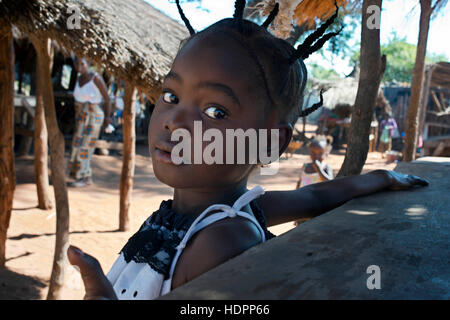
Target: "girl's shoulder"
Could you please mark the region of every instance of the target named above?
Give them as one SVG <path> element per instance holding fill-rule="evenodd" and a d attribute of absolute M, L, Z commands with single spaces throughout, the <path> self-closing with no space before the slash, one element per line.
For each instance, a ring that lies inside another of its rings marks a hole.
<path fill-rule="evenodd" d="M 250 248 L 261 242 L 261 236 L 256 226 L 247 219 L 239 217 L 220 220 L 203 229 L 195 235 L 191 239 L 181 255 L 173 277 L 173 289 L 181 285 L 236 256 Z"/>

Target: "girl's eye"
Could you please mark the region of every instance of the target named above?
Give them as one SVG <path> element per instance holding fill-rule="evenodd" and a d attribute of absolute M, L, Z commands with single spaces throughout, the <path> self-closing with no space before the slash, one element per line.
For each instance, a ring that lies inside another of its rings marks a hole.
<path fill-rule="evenodd" d="M 215 119 L 223 119 L 227 117 L 228 115 L 225 111 L 217 107 L 209 107 L 203 112 L 209 117 Z"/>
<path fill-rule="evenodd" d="M 174 94 L 171 92 L 163 92 L 163 101 L 170 104 L 177 104 L 179 101 L 178 97 Z"/>

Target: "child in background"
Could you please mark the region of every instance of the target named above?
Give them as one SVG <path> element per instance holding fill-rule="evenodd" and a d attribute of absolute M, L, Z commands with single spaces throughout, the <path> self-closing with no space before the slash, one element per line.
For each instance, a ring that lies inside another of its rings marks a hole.
<path fill-rule="evenodd" d="M 328 141 L 324 138 L 315 138 L 309 145 L 309 150 L 311 161 L 310 163 L 306 163 L 302 166 L 300 175 L 299 179 L 297 183 L 296 189 L 315 183 L 331 180 L 334 178 L 333 171 L 331 167 L 323 161 L 331 150 L 331 146 Z"/>
<path fill-rule="evenodd" d="M 149 147 L 155 176 L 163 183 L 174 189 L 173 199 L 162 202 L 160 208 L 150 216 L 124 246 L 109 273 L 105 276 L 97 259 L 72 246 L 68 250 L 68 257 L 71 263 L 80 269 L 86 292 L 85 299 L 154 299 L 165 294 L 273 236 L 266 227 L 296 220 L 305 217 L 314 217 L 330 210 L 356 197 L 387 189 L 408 189 L 415 185 L 427 185 L 423 179 L 384 170 L 375 171 L 359 176 L 346 177 L 293 190 L 266 192 L 259 186 L 247 191 L 247 183 L 251 172 L 264 163 L 226 164 L 174 164 L 170 158 L 175 144 L 171 141 L 171 134 L 179 129 L 194 132 L 194 121 L 201 121 L 203 127 L 214 128 L 224 134 L 229 129 L 279 129 L 279 155 L 283 153 L 292 137 L 293 126 L 299 117 L 303 117 L 320 107 L 321 103 L 301 111 L 307 75 L 303 60 L 322 46 L 334 33 L 322 35 L 336 17 L 338 12 L 296 49 L 286 41 L 273 36 L 266 29 L 277 14 L 278 4 L 262 27 L 242 18 L 246 2 L 237 0 L 235 16 L 218 22 L 196 34 L 176 1 L 183 20 L 190 30 L 191 37 L 184 42 L 162 86 L 162 92 L 151 117 L 149 131 Z"/>
<path fill-rule="evenodd" d="M 383 115 L 383 119 L 380 123 L 380 131 L 379 150 L 382 154 L 382 158 L 385 158 L 386 153 L 392 150 L 392 138 L 397 129 L 397 124 L 395 120 L 392 116 L 390 112 L 385 112 Z"/>
<path fill-rule="evenodd" d="M 296 189 L 304 187 L 315 183 L 332 180 L 334 176 L 332 168 L 328 164 L 323 161 L 331 150 L 331 145 L 329 141 L 327 141 L 325 137 L 316 137 L 309 145 L 309 150 L 311 161 L 312 162 L 306 163 L 302 166 L 299 179 L 296 186 Z M 296 226 L 305 221 L 310 219 L 301 219 L 294 222 L 295 227 Z"/>

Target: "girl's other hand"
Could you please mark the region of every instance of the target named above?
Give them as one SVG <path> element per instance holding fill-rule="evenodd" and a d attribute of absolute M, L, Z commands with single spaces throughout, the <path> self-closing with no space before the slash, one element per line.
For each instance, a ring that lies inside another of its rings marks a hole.
<path fill-rule="evenodd" d="M 428 186 L 429 182 L 426 180 L 417 176 L 399 173 L 394 171 L 382 170 L 389 178 L 391 183 L 389 187 L 387 188 L 390 190 L 406 190 L 411 188 L 415 186 Z"/>
<path fill-rule="evenodd" d="M 97 259 L 83 252 L 75 246 L 69 246 L 67 253 L 69 261 L 77 270 L 79 270 L 83 281 L 86 293 L 84 299 L 87 300 L 117 300 L 117 297 L 111 284 L 105 275 Z"/>

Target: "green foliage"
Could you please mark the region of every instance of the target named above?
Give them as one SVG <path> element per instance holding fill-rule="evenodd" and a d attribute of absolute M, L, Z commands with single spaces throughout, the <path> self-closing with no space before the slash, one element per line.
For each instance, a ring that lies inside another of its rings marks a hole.
<path fill-rule="evenodd" d="M 339 75 L 336 71 L 327 69 L 315 63 L 311 63 L 313 64 L 307 64 L 308 73 L 308 77 L 311 77 L 315 79 L 322 80 L 338 79 Z"/>
<path fill-rule="evenodd" d="M 386 55 L 387 61 L 386 69 L 382 81 L 385 83 L 392 83 L 394 82 L 411 84 L 416 55 L 416 45 L 411 44 L 406 42 L 406 38 L 400 38 L 394 33 L 392 38 L 387 45 L 381 45 L 381 53 Z M 426 59 L 426 64 L 432 64 L 441 61 L 447 61 L 447 57 L 444 55 L 438 55 L 428 53 Z M 351 65 L 359 66 L 360 53 L 359 48 L 353 54 L 350 60 Z"/>

